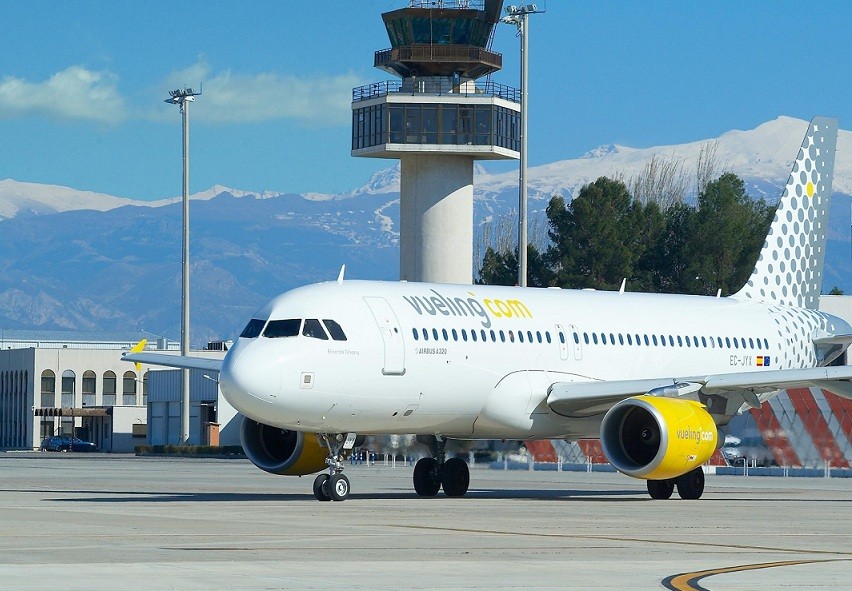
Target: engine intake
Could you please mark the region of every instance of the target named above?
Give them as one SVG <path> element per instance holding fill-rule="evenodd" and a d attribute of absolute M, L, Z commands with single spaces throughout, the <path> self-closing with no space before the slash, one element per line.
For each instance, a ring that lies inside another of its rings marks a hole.
<path fill-rule="evenodd" d="M 703 405 L 693 401 L 643 395 L 623 400 L 609 410 L 601 423 L 601 442 L 605 455 L 612 465 L 621 472 L 632 477 L 657 480 L 671 479 L 684 474 L 706 462 L 717 448 L 718 432 L 714 421 Z"/>
<path fill-rule="evenodd" d="M 288 430 L 263 424 L 243 416 L 241 428 L 241 444 L 248 458 L 259 468 L 270 473 L 281 475 L 304 475 L 318 472 L 326 468 L 327 450 L 315 434 Z"/>

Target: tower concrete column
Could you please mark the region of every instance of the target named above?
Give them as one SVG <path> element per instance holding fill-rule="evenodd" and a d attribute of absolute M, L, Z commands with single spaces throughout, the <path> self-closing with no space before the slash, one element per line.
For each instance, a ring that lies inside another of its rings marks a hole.
<path fill-rule="evenodd" d="M 473 236 L 473 158 L 435 154 L 412 154 L 401 158 L 400 249 L 400 280 L 466 284 L 472 282 L 471 263 Z"/>

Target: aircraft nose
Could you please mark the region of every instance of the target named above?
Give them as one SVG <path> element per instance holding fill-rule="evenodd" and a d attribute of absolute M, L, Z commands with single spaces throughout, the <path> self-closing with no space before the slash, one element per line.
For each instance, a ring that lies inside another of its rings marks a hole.
<path fill-rule="evenodd" d="M 228 354 L 225 359 L 220 374 L 220 386 L 223 394 L 230 404 L 239 411 L 249 414 L 250 410 L 256 408 L 258 402 L 273 404 L 278 395 L 281 386 L 280 367 L 274 359 L 268 359 L 261 349 L 249 346 L 243 347 L 235 347 Z"/>

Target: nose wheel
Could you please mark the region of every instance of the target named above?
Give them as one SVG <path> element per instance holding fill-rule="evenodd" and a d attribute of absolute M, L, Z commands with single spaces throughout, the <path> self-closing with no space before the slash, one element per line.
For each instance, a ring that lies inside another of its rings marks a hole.
<path fill-rule="evenodd" d="M 356 440 L 356 434 L 337 434 L 331 435 L 322 433 L 321 437 L 330 451 L 325 463 L 329 466 L 328 473 L 319 474 L 315 479 L 313 485 L 313 492 L 316 499 L 320 501 L 343 501 L 348 498 L 350 491 L 350 481 L 343 473 L 343 451 L 352 449 Z"/>

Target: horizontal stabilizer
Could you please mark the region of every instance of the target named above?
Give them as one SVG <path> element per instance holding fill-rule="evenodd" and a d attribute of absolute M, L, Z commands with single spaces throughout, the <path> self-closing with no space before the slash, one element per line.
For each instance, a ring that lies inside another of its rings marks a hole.
<path fill-rule="evenodd" d="M 222 359 L 215 359 L 157 353 L 143 353 L 129 353 L 122 356 L 122 361 L 184 369 L 193 369 L 212 372 L 220 372 L 222 364 Z"/>

